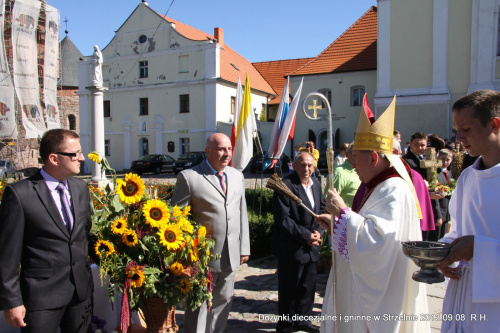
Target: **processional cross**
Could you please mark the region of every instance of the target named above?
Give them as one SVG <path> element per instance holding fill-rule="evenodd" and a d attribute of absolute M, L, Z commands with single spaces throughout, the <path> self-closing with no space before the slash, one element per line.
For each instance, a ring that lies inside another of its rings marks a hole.
<path fill-rule="evenodd" d="M 308 109 L 310 110 L 311 108 L 313 111 L 313 117 L 311 118 L 318 118 L 317 112 L 318 108 L 320 111 L 322 108 L 322 106 L 321 105 L 317 105 L 317 101 L 315 98 L 313 101 L 313 105 L 308 105 Z"/>
<path fill-rule="evenodd" d="M 307 110 L 313 110 L 313 116 L 308 115 L 305 107 L 309 98 L 312 97 L 320 98 L 326 107 L 327 115 L 327 156 L 329 189 L 334 189 L 333 181 L 334 165 L 333 135 L 332 128 L 332 112 L 330 104 L 324 95 L 314 92 L 306 95 L 302 104 L 302 110 L 305 117 L 310 120 L 317 121 L 325 120 L 322 118 L 318 118 L 317 111 L 318 109 L 322 109 L 322 105 L 317 105 L 317 100 L 313 99 L 313 105 L 308 105 Z M 330 278 L 332 279 L 332 296 L 334 313 L 334 317 L 337 318 L 337 304 L 336 281 L 336 274 L 330 274 Z M 336 269 L 335 261 L 336 263 L 336 255 L 335 251 L 332 251 L 332 269 L 334 273 Z M 334 319 L 333 332 L 337 333 L 337 320 Z M 330 230 L 332 239 L 333 239 L 333 226 Z M 334 221 L 334 216 L 331 214 L 331 221 Z"/>
<path fill-rule="evenodd" d="M 427 173 L 427 181 L 429 181 L 430 182 L 433 176 L 434 172 L 440 165 L 440 161 L 436 159 L 436 153 L 435 148 L 431 147 L 427 147 L 425 153 L 425 159 L 420 161 L 420 167 L 426 169 Z"/>

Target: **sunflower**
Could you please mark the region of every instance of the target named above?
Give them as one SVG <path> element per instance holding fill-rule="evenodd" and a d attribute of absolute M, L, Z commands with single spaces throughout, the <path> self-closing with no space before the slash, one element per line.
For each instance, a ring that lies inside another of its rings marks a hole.
<path fill-rule="evenodd" d="M 191 249 L 189 249 L 189 253 L 191 262 L 195 262 L 198 261 L 199 257 L 199 252 L 197 247 L 195 246 L 194 245 L 194 241 L 191 241 Z"/>
<path fill-rule="evenodd" d="M 179 248 L 183 241 L 182 233 L 178 225 L 164 224 L 158 233 L 160 237 L 160 243 L 166 246 L 170 250 L 176 250 Z"/>
<path fill-rule="evenodd" d="M 189 279 L 183 279 L 179 282 L 179 286 L 178 287 L 180 291 L 184 294 L 186 294 L 190 291 L 191 287 Z"/>
<path fill-rule="evenodd" d="M 183 211 L 182 214 L 182 216 L 186 216 L 190 214 L 191 206 L 186 206 Z"/>
<path fill-rule="evenodd" d="M 126 231 L 127 227 L 127 223 L 124 218 L 118 218 L 118 219 L 111 223 L 111 231 L 115 234 L 122 234 Z"/>
<path fill-rule="evenodd" d="M 122 235 L 122 240 L 126 245 L 130 247 L 135 246 L 138 242 L 138 237 L 135 231 L 127 229 Z"/>
<path fill-rule="evenodd" d="M 94 152 L 92 152 L 88 154 L 88 158 L 93 161 L 97 163 L 101 163 L 100 158 L 98 154 Z"/>
<path fill-rule="evenodd" d="M 173 210 L 172 215 L 175 219 L 176 218 L 182 215 L 182 211 L 177 205 L 173 207 Z"/>
<path fill-rule="evenodd" d="M 115 251 L 114 246 L 109 242 L 105 240 L 98 240 L 95 245 L 95 251 L 99 257 L 100 259 L 101 257 L 102 260 L 103 256 L 107 256 L 111 254 Z"/>
<path fill-rule="evenodd" d="M 205 237 L 206 235 L 206 228 L 203 226 L 201 226 L 198 230 L 197 234 L 199 235 L 197 236 L 201 236 Z"/>
<path fill-rule="evenodd" d="M 144 183 L 140 177 L 134 174 L 130 173 L 126 175 L 124 180 L 118 179 L 116 180 L 117 184 L 116 191 L 119 196 L 121 201 L 129 204 L 133 204 L 139 202 L 141 198 L 144 193 L 145 187 Z"/>
<path fill-rule="evenodd" d="M 126 273 L 129 278 L 130 278 L 131 282 L 131 286 L 134 288 L 140 288 L 144 282 L 145 278 L 144 272 L 139 267 L 135 266 L 137 267 L 132 267 L 127 270 Z"/>
<path fill-rule="evenodd" d="M 177 223 L 177 224 L 181 229 L 181 230 L 191 234 L 193 233 L 193 225 L 184 217 L 180 217 Z"/>
<path fill-rule="evenodd" d="M 144 206 L 142 211 L 146 219 L 146 223 L 150 224 L 153 227 L 159 227 L 163 224 L 167 223 L 170 217 L 170 213 L 166 204 L 160 200 L 148 200 Z"/>
<path fill-rule="evenodd" d="M 183 274 L 184 272 L 184 268 L 182 264 L 178 262 L 173 262 L 175 263 L 171 264 L 170 269 L 176 276 L 179 276 Z"/>

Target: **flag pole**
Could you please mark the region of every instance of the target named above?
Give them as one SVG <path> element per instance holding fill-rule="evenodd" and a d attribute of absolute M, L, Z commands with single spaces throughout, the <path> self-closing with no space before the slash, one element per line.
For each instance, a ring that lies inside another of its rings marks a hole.
<path fill-rule="evenodd" d="M 334 179 L 333 175 L 334 171 L 334 157 L 333 142 L 332 119 L 332 112 L 330 104 L 324 95 L 316 92 L 308 93 L 303 100 L 302 107 L 303 113 L 307 119 L 315 121 L 320 121 L 324 120 L 324 117 L 317 117 L 317 109 L 322 109 L 322 105 L 316 105 L 316 100 L 315 99 L 313 105 L 306 106 L 307 100 L 312 97 L 315 97 L 323 101 L 324 105 L 326 105 L 327 117 L 327 154 L 328 174 L 329 188 L 334 189 Z M 334 315 L 333 330 L 334 333 L 338 333 L 337 327 L 338 309 L 337 311 L 336 276 L 335 272 L 336 262 L 336 254 L 334 250 L 332 250 L 332 274 L 330 274 L 332 281 L 332 295 Z M 333 239 L 333 231 L 334 217 L 332 213 L 331 218 L 332 225 L 330 229 L 330 235 L 332 241 Z M 313 116 L 311 117 L 306 111 L 313 109 Z"/>

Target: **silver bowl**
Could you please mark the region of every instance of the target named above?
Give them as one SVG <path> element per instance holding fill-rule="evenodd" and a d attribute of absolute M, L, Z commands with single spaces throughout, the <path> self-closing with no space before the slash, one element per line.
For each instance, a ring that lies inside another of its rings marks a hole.
<path fill-rule="evenodd" d="M 437 263 L 442 260 L 449 254 L 451 247 L 446 243 L 426 241 L 411 241 L 409 242 L 402 242 L 402 247 L 403 253 L 414 261 L 417 266 L 421 267 L 421 269 L 412 275 L 413 280 L 430 284 L 443 282 L 445 279 L 443 274 L 437 270 Z"/>

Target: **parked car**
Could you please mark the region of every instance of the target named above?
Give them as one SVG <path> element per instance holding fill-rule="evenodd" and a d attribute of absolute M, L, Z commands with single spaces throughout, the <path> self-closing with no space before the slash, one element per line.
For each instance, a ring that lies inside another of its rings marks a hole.
<path fill-rule="evenodd" d="M 183 170 L 191 168 L 201 163 L 206 157 L 206 153 L 203 151 L 199 151 L 197 152 L 189 152 L 182 155 L 177 159 L 173 165 L 173 170 L 176 174 Z"/>
<path fill-rule="evenodd" d="M 144 155 L 138 160 L 133 161 L 131 167 L 132 172 L 139 174 L 150 172 L 157 174 L 169 172 L 173 172 L 173 164 L 175 160 L 171 156 L 167 155 L 158 155 L 155 154 L 151 155 Z"/>
<path fill-rule="evenodd" d="M 14 163 L 9 159 L 0 159 L 0 179 L 5 178 L 14 178 L 16 171 L 17 173 L 17 169 Z"/>
<path fill-rule="evenodd" d="M 246 170 L 248 170 L 252 173 L 261 173 L 262 171 L 263 156 L 265 156 L 265 151 L 264 154 L 256 153 L 254 155 L 249 162 L 247 166 Z M 275 167 L 279 169 L 280 168 L 284 171 L 288 171 L 288 163 L 290 159 L 287 155 L 283 154 L 281 159 L 275 164 Z M 269 169 L 264 170 L 264 173 L 273 173 L 275 168 L 271 168 Z"/>

